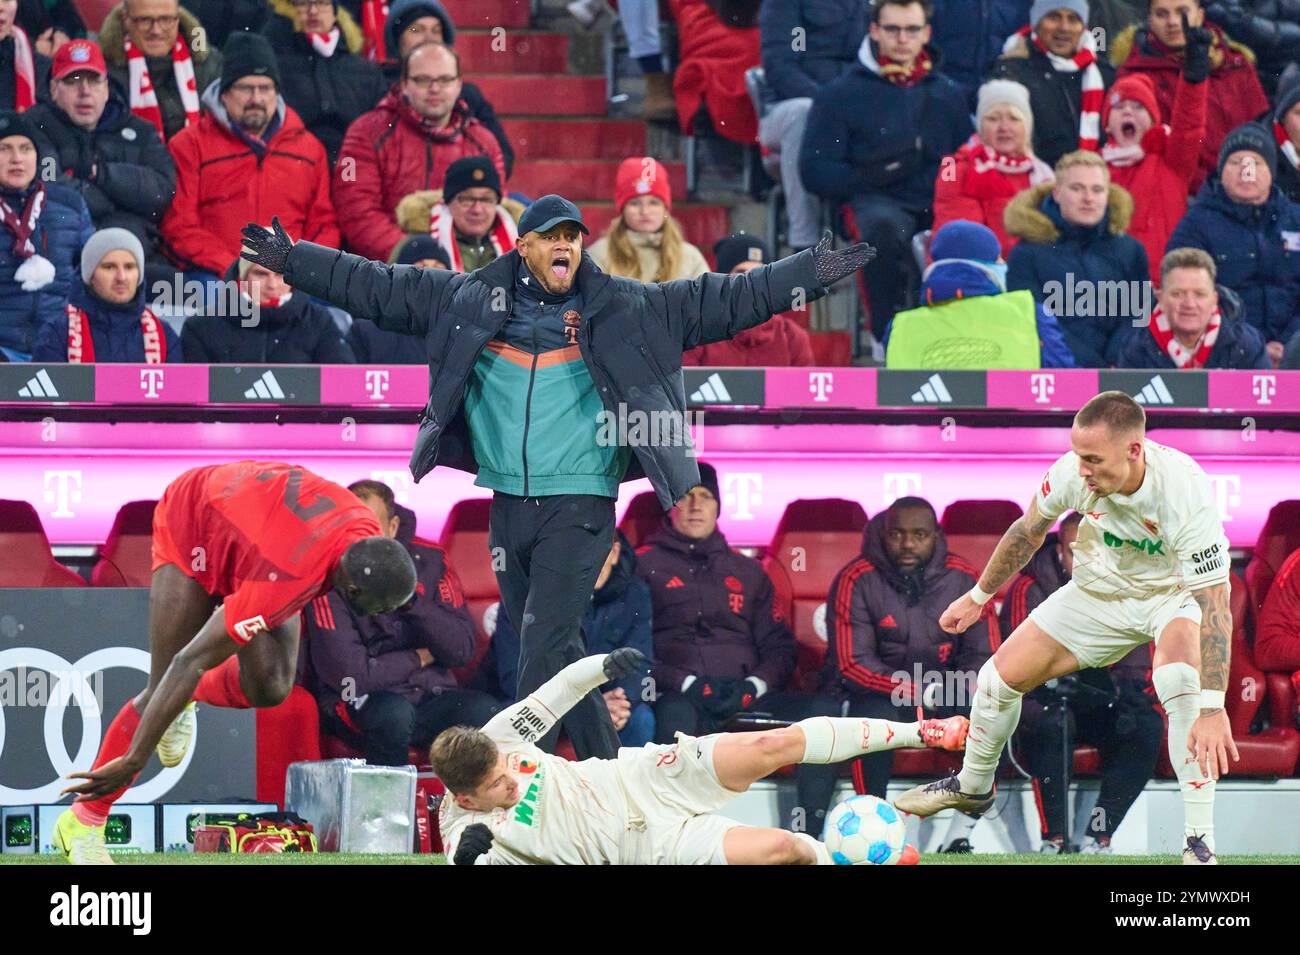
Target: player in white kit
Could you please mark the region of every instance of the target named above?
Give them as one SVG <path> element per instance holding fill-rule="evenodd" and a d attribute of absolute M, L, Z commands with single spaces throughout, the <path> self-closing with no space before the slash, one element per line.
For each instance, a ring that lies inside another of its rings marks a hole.
<path fill-rule="evenodd" d="M 968 722 L 961 716 L 908 723 L 856 718 L 813 717 L 777 730 L 692 737 L 678 732 L 677 743 L 620 749 L 617 759 L 572 762 L 543 752 L 534 744 L 593 688 L 636 671 L 644 658 L 637 650 L 621 648 L 609 654 L 590 656 L 572 663 L 528 697 L 496 715 L 482 730 L 456 726 L 440 734 L 431 747 L 431 764 L 448 791 L 439 810 L 440 829 L 447 857 L 460 864 L 832 864 L 825 845 L 811 835 L 749 826 L 712 814 L 760 779 L 793 763 L 836 763 L 865 753 L 897 748 L 963 748 Z"/>
<path fill-rule="evenodd" d="M 949 807 L 980 814 L 992 804 L 994 775 L 1002 748 L 1019 722 L 1022 695 L 1045 682 L 1082 668 L 1105 667 L 1127 654 L 1133 647 L 1154 640 L 1152 683 L 1169 719 L 1168 749 L 1183 794 L 1185 833 L 1184 864 L 1215 864 L 1213 824 L 1215 781 L 1238 757 L 1224 705 L 1229 673 L 1232 621 L 1229 602 L 1229 548 L 1208 477 L 1188 455 L 1146 439 L 1143 408 L 1123 392 L 1111 391 L 1094 396 L 1076 415 L 1071 432 L 1071 450 L 1050 468 L 1024 515 L 1006 531 L 974 589 L 948 606 L 939 623 L 948 632 L 961 633 L 979 617 L 985 602 L 1029 560 L 1059 517 L 1073 509 L 1084 515 L 1073 550 L 1073 579 L 1050 596 L 1007 639 L 979 673 L 961 774 L 907 791 L 895 802 L 899 809 L 925 817 Z"/>

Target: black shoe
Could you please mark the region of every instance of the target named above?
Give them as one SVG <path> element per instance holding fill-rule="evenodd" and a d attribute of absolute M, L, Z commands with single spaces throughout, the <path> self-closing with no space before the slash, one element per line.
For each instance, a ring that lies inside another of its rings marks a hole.
<path fill-rule="evenodd" d="M 1193 865 L 1217 865 L 1218 861 L 1214 853 L 1206 844 L 1200 836 L 1193 835 L 1188 837 L 1182 855 L 1182 863 Z"/>
<path fill-rule="evenodd" d="M 969 839 L 963 837 L 955 839 L 945 847 L 940 850 L 941 854 L 973 854 L 973 847 Z"/>

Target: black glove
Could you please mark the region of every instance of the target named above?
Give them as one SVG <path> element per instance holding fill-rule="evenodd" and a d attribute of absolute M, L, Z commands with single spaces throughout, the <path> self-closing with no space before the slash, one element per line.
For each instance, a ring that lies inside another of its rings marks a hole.
<path fill-rule="evenodd" d="M 603 671 L 608 681 L 617 681 L 637 672 L 643 667 L 645 660 L 644 654 L 634 648 L 626 647 L 621 647 L 607 654 L 603 663 Z"/>
<path fill-rule="evenodd" d="M 714 715 L 720 719 L 724 719 L 742 711 L 748 710 L 758 698 L 757 686 L 748 679 L 732 681 L 720 681 L 719 693 L 715 699 L 712 711 Z"/>
<path fill-rule="evenodd" d="M 1208 78 L 1210 71 L 1210 53 L 1213 43 L 1213 34 L 1202 27 L 1194 28 L 1189 25 L 1186 10 L 1180 13 L 1182 30 L 1185 41 L 1182 75 L 1184 80 L 1190 83 L 1200 83 Z"/>
<path fill-rule="evenodd" d="M 875 258 L 876 253 L 873 247 L 865 243 L 858 243 L 845 249 L 832 251 L 830 247 L 832 239 L 831 231 L 827 230 L 812 252 L 818 281 L 823 286 L 829 286 L 860 269 Z"/>
<path fill-rule="evenodd" d="M 683 693 L 696 709 L 702 712 L 712 714 L 719 696 L 725 689 L 724 685 L 726 681 L 714 680 L 706 676 L 697 676 Z"/>
<path fill-rule="evenodd" d="M 454 864 L 458 866 L 473 865 L 476 859 L 491 848 L 493 836 L 490 830 L 485 824 L 477 823 L 467 827 L 461 837 L 454 856 Z"/>
<path fill-rule="evenodd" d="M 253 249 L 252 253 L 241 249 L 241 257 L 278 274 L 283 274 L 286 268 L 288 255 L 294 243 L 280 224 L 277 217 L 272 218 L 272 231 L 256 223 L 250 223 L 241 231 L 244 246 Z"/>

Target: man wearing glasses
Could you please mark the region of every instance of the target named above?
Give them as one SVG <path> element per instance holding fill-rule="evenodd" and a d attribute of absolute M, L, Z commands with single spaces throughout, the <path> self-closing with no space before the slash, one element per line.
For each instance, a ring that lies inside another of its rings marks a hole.
<path fill-rule="evenodd" d="M 82 38 L 65 43 L 55 54 L 49 85 L 50 101 L 37 103 L 26 115 L 37 129 L 40 155 L 57 159 L 57 181 L 78 191 L 84 199 L 96 228 L 124 227 L 139 239 L 147 257 L 152 259 L 157 241 L 157 225 L 175 191 L 175 167 L 167 148 L 152 124 L 130 113 L 119 92 L 110 88 L 105 57 L 97 44 Z"/>
<path fill-rule="evenodd" d="M 196 16 L 180 7 L 177 0 L 124 0 L 105 20 L 98 37 L 112 78 L 127 91 L 130 111 L 153 125 L 165 141 L 169 141 L 182 129 L 198 122 L 201 109 L 198 95 L 221 74 L 222 57 Z"/>
<path fill-rule="evenodd" d="M 448 167 L 440 201 L 437 192 L 418 192 L 403 199 L 399 206 L 397 218 L 400 226 L 411 234 L 428 233 L 437 244 L 452 271 L 469 272 L 486 265 L 514 248 L 517 236 L 516 217 L 524 212 L 522 206 L 510 199 L 503 207 L 501 182 L 493 163 L 485 156 L 470 156 L 455 161 Z"/>
<path fill-rule="evenodd" d="M 500 145 L 489 129 L 471 116 L 463 97 L 459 59 L 454 50 L 440 42 L 429 41 L 412 47 L 404 57 L 400 80 L 376 107 L 353 123 L 344 138 L 334 176 L 334 196 L 348 248 L 363 257 L 386 261 L 406 234 L 395 217 L 399 201 L 412 193 L 440 188 L 451 164 L 464 157 L 484 157 L 492 164 L 501 185 L 507 179 Z"/>
<path fill-rule="evenodd" d="M 203 114 L 198 123 L 183 130 L 169 143 L 177 174 L 176 194 L 161 224 L 164 254 L 194 279 L 213 279 L 223 274 L 239 255 L 239 231 L 247 221 L 268 222 L 276 214 L 292 235 L 327 244 L 339 243 L 339 231 L 329 191 L 329 166 L 324 148 L 279 96 L 280 71 L 268 41 L 259 34 L 235 33 L 226 43 L 222 75 L 202 92 Z"/>

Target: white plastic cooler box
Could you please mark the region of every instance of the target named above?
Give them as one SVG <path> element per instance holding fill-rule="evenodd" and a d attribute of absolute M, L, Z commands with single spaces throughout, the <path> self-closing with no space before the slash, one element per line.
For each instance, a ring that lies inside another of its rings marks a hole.
<path fill-rule="evenodd" d="M 319 851 L 327 852 L 411 853 L 416 835 L 416 802 L 417 772 L 414 766 L 390 767 L 369 766 L 362 759 L 334 759 L 291 763 L 286 774 L 285 808 L 311 823 L 317 836 Z"/>

